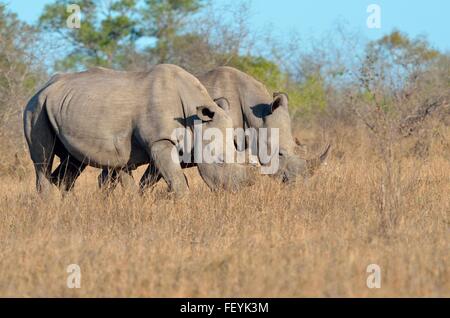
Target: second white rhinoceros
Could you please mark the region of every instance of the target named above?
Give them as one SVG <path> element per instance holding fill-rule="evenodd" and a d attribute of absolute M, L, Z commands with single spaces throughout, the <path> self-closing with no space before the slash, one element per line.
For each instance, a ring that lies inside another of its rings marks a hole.
<path fill-rule="evenodd" d="M 274 176 L 279 178 L 284 182 L 289 183 L 298 179 L 305 179 L 311 177 L 315 171 L 326 159 L 330 149 L 329 143 L 318 157 L 312 159 L 306 160 L 298 156 L 296 149 L 298 146 L 292 135 L 291 122 L 288 106 L 288 96 L 284 93 L 275 93 L 271 96 L 265 86 L 254 78 L 247 74 L 234 68 L 225 66 L 216 68 L 198 77 L 198 78 L 208 91 L 209 95 L 213 98 L 224 97 L 229 101 L 230 108 L 229 113 L 232 119 L 234 128 L 253 128 L 257 129 L 264 128 L 268 130 L 277 129 L 279 137 L 277 141 L 279 150 L 279 167 Z M 268 137 L 267 142 L 275 142 Z"/>

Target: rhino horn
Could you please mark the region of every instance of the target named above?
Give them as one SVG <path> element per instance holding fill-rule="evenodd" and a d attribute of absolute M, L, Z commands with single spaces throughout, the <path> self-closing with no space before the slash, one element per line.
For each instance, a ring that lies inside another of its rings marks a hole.
<path fill-rule="evenodd" d="M 327 158 L 330 151 L 331 146 L 332 145 L 328 143 L 323 152 L 317 157 L 306 161 L 309 174 L 312 176 L 314 173 L 326 159 Z"/>

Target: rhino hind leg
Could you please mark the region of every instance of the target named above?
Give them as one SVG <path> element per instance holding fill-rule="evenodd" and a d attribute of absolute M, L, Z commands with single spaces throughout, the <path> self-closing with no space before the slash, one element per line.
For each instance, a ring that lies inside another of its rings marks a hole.
<path fill-rule="evenodd" d="M 173 149 L 177 153 L 175 146 L 171 141 L 166 140 L 162 140 L 157 142 L 152 145 L 151 154 L 156 168 L 160 173 L 162 177 L 166 182 L 169 187 L 169 192 L 174 192 L 177 197 L 182 197 L 189 189 L 187 181 L 182 169 L 180 163 L 173 160 L 172 155 Z"/>
<path fill-rule="evenodd" d="M 36 189 L 38 193 L 43 194 L 47 193 L 52 189 L 51 178 L 51 171 L 55 154 L 54 150 L 56 138 L 54 133 L 50 127 L 47 115 L 44 111 L 41 111 L 38 116 L 31 125 L 31 116 L 25 118 L 26 137 L 28 144 L 31 158 L 34 165 L 36 176 Z"/>
<path fill-rule="evenodd" d="M 53 184 L 54 184 L 62 190 L 66 192 L 72 190 L 74 186 L 77 179 L 86 167 L 87 165 L 77 160 L 68 154 L 61 157 L 61 163 L 54 171 L 51 176 L 51 180 Z"/>
<path fill-rule="evenodd" d="M 46 152 L 41 154 L 34 156 L 33 160 L 36 176 L 36 189 L 38 193 L 43 194 L 48 193 L 52 186 L 50 179 L 51 169 L 53 163 L 54 155 L 50 152 Z"/>

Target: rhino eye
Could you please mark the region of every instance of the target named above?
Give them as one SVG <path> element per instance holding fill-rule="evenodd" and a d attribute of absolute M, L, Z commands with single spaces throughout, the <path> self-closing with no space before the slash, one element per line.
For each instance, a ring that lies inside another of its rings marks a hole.
<path fill-rule="evenodd" d="M 287 155 L 285 151 L 284 150 L 280 150 L 279 152 L 279 156 L 282 157 Z"/>

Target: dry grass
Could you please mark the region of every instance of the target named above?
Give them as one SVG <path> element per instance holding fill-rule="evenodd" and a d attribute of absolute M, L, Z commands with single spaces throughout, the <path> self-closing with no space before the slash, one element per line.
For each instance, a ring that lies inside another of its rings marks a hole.
<path fill-rule="evenodd" d="M 450 296 L 449 223 L 450 201 L 450 165 L 447 148 L 436 143 L 426 159 L 405 155 L 401 162 L 401 198 L 396 226 L 381 232 L 379 216 L 381 172 L 378 159 L 367 144 L 364 136 L 354 131 L 344 131 L 333 139 L 334 151 L 326 167 L 307 183 L 286 187 L 267 177 L 260 177 L 256 185 L 240 193 L 210 193 L 196 175 L 196 170 L 189 171 L 192 193 L 185 199 L 175 202 L 164 194 L 165 184 L 160 184 L 156 190 L 141 197 L 119 190 L 107 198 L 96 190 L 96 170 L 90 170 L 83 174 L 74 192 L 62 198 L 57 193 L 43 201 L 34 192 L 34 175 L 27 160 L 26 174 L 0 175 L 0 296 L 76 297 L 83 296 L 158 296 L 229 297 L 254 296 L 258 297 L 345 296 Z M 73 263 L 79 264 L 82 272 L 81 289 L 67 289 L 66 284 L 66 267 Z M 382 272 L 382 289 L 368 289 L 366 267 L 372 263 L 380 264 Z"/>

